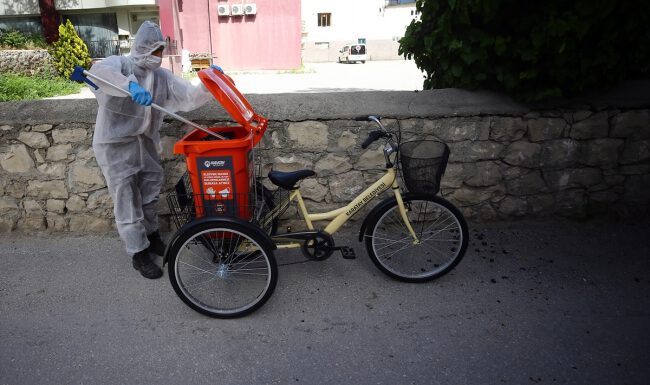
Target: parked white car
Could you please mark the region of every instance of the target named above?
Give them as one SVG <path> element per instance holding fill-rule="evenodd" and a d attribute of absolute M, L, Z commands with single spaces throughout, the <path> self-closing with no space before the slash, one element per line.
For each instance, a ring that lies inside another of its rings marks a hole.
<path fill-rule="evenodd" d="M 339 52 L 338 61 L 340 63 L 344 62 L 347 63 L 359 62 L 363 63 L 367 60 L 366 49 L 365 44 L 353 44 L 344 46 Z"/>

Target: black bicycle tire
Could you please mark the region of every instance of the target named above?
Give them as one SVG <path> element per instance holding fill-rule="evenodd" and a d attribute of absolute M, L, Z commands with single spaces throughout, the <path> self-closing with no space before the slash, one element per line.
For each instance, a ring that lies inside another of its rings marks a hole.
<path fill-rule="evenodd" d="M 443 269 L 433 274 L 427 276 L 415 278 L 398 274 L 386 268 L 380 261 L 375 253 L 373 246 L 373 235 L 380 220 L 384 217 L 386 213 L 394 209 L 398 205 L 396 200 L 380 209 L 368 224 L 365 235 L 366 241 L 365 243 L 368 255 L 376 267 L 385 274 L 395 279 L 405 282 L 411 282 L 415 283 L 426 282 L 439 278 L 448 273 L 460 262 L 465 255 L 468 243 L 469 233 L 466 221 L 459 209 L 446 200 L 433 194 L 421 193 L 408 193 L 402 196 L 404 202 L 407 203 L 416 200 L 423 200 L 430 201 L 447 209 L 458 222 L 462 236 L 460 248 L 458 253 L 454 259 Z"/>
<path fill-rule="evenodd" d="M 215 220 L 207 222 L 200 222 L 183 228 L 181 233 L 177 234 L 175 238 L 176 240 L 170 248 L 169 253 L 169 280 L 175 292 L 182 301 L 188 306 L 199 313 L 215 318 L 239 318 L 254 312 L 267 302 L 273 293 L 277 283 L 277 278 L 278 274 L 277 263 L 271 248 L 267 243 L 260 239 L 259 236 L 246 225 L 240 223 L 229 221 L 221 221 Z M 252 305 L 240 311 L 223 313 L 225 312 L 210 311 L 198 305 L 183 292 L 176 277 L 176 260 L 179 252 L 186 242 L 195 235 L 210 229 L 231 229 L 241 233 L 254 240 L 266 255 L 270 268 L 270 281 L 263 295 Z"/>

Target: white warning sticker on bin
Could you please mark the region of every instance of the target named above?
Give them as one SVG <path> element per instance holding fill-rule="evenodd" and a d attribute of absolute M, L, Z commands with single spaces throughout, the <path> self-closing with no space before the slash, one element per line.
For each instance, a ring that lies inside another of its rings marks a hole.
<path fill-rule="evenodd" d="M 201 170 L 202 190 L 207 194 L 205 198 L 212 199 L 226 199 L 232 194 L 232 176 L 230 170 Z"/>

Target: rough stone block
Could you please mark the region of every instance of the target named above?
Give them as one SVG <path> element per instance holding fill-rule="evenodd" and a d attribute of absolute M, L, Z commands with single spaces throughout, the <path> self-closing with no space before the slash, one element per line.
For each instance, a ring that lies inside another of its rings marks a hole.
<path fill-rule="evenodd" d="M 274 158 L 273 167 L 274 170 L 286 172 L 294 171 L 302 169 L 313 169 L 313 162 L 309 159 L 304 157 L 300 157 L 293 155 L 289 156 L 280 156 Z"/>
<path fill-rule="evenodd" d="M 457 201 L 462 205 L 472 205 L 487 201 L 500 200 L 505 196 L 505 186 L 501 184 L 499 185 L 486 187 L 476 188 L 464 186 L 464 187 L 457 189 L 450 195 L 453 199 Z"/>
<path fill-rule="evenodd" d="M 627 140 L 625 144 L 621 158 L 620 163 L 625 164 L 635 163 L 640 162 L 646 162 L 650 161 L 650 140 Z"/>
<path fill-rule="evenodd" d="M 450 155 L 449 162 L 473 162 L 481 160 L 497 160 L 500 156 L 504 149 L 504 145 L 499 143 L 488 141 L 481 141 L 477 142 L 468 141 L 452 143 L 448 143 L 450 150 Z"/>
<path fill-rule="evenodd" d="M 104 218 L 100 218 L 89 215 L 83 214 L 78 214 L 80 215 L 71 216 L 69 222 L 69 227 L 70 231 L 80 233 L 98 233 L 103 234 L 112 231 L 112 225 L 113 221 L 109 219 Z"/>
<path fill-rule="evenodd" d="M 550 140 L 543 143 L 540 159 L 540 166 L 546 168 L 556 168 L 572 166 L 577 162 L 579 153 L 578 150 L 578 145 L 577 141 L 570 139 L 560 139 L 556 140 Z"/>
<path fill-rule="evenodd" d="M 466 175 L 464 171 L 464 164 L 460 163 L 448 163 L 445 173 L 441 180 L 441 188 L 459 188 L 462 186 L 464 179 Z"/>
<path fill-rule="evenodd" d="M 46 132 L 50 131 L 53 127 L 53 125 L 49 124 L 38 124 L 40 125 L 35 125 L 31 127 L 31 130 L 37 132 Z"/>
<path fill-rule="evenodd" d="M 587 201 L 585 190 L 580 189 L 570 189 L 558 193 L 556 197 L 556 213 L 560 215 L 575 218 L 582 218 L 586 215 Z"/>
<path fill-rule="evenodd" d="M 44 212 L 39 202 L 38 202 L 34 200 L 26 200 L 24 201 L 23 202 L 23 207 L 25 211 L 26 216 L 28 217 L 32 217 L 36 216 L 38 217 L 42 217 L 44 216 Z"/>
<path fill-rule="evenodd" d="M 650 173 L 650 162 L 645 163 L 625 165 L 620 166 L 619 170 L 621 174 L 626 175 L 640 175 Z M 650 190 L 649 193 L 650 195 Z"/>
<path fill-rule="evenodd" d="M 633 175 L 628 177 L 625 183 L 625 188 L 623 198 L 624 202 L 639 203 L 646 203 L 650 202 L 650 174 L 645 174 L 643 175 Z"/>
<path fill-rule="evenodd" d="M 354 168 L 358 170 L 368 170 L 383 169 L 386 163 L 383 151 L 381 147 L 374 150 L 366 150 L 359 158 Z"/>
<path fill-rule="evenodd" d="M 596 168 L 578 168 L 576 169 L 550 170 L 544 171 L 544 177 L 550 190 L 553 191 L 558 191 L 576 188 L 584 188 L 596 185 L 603 182 L 601 170 Z"/>
<path fill-rule="evenodd" d="M 329 149 L 329 151 L 333 151 L 344 150 L 349 152 L 353 152 L 357 150 L 356 144 L 359 139 L 359 135 L 349 131 L 345 131 L 340 134 L 337 140 L 336 145 Z"/>
<path fill-rule="evenodd" d="M 39 165 L 45 162 L 45 159 L 42 153 L 42 152 L 43 151 L 38 149 L 34 151 L 34 157 Z"/>
<path fill-rule="evenodd" d="M 52 146 L 48 149 L 46 157 L 47 161 L 54 161 L 67 160 L 68 155 L 72 153 L 72 146 L 69 144 L 62 144 L 58 145 Z"/>
<path fill-rule="evenodd" d="M 612 125 L 610 135 L 610 137 L 627 138 L 650 139 L 650 110 L 638 110 L 636 111 L 628 111 L 616 115 L 611 119 Z"/>
<path fill-rule="evenodd" d="M 528 210 L 532 213 L 538 214 L 541 213 L 552 214 L 555 209 L 555 196 L 552 194 L 538 194 L 538 195 L 527 196 L 528 206 Z"/>
<path fill-rule="evenodd" d="M 27 192 L 26 190 L 28 196 L 37 197 L 42 199 L 53 198 L 61 198 L 68 199 L 68 192 L 63 181 L 57 181 L 28 181 Z"/>
<path fill-rule="evenodd" d="M 327 187 L 319 183 L 316 179 L 309 178 L 302 181 L 300 185 L 300 190 L 303 198 L 312 200 L 316 202 L 320 202 L 324 201 L 328 191 Z"/>
<path fill-rule="evenodd" d="M 59 128 L 52 131 L 52 136 L 54 143 L 60 144 L 69 143 L 76 143 L 85 141 L 88 135 L 88 130 L 85 128 L 69 128 L 63 129 Z"/>
<path fill-rule="evenodd" d="M 504 215 L 509 216 L 513 216 L 517 217 L 526 215 L 528 206 L 527 200 L 519 197 L 506 196 L 503 200 L 499 202 L 499 212 Z"/>
<path fill-rule="evenodd" d="M 65 211 L 65 201 L 61 200 L 52 199 L 48 199 L 46 202 L 46 210 L 50 213 L 56 213 L 63 214 Z"/>
<path fill-rule="evenodd" d="M 445 142 L 457 142 L 469 140 L 474 141 L 485 139 L 489 136 L 490 128 L 490 123 L 489 119 L 475 118 L 448 118 L 444 119 L 434 120 L 432 130 L 433 134 Z"/>
<path fill-rule="evenodd" d="M 95 159 L 94 151 L 93 151 L 92 147 L 82 146 L 80 146 L 76 152 L 76 159 L 81 160 L 90 160 Z"/>
<path fill-rule="evenodd" d="M 344 173 L 352 169 L 352 165 L 349 163 L 347 158 L 330 153 L 325 156 L 315 163 L 314 170 L 318 176 L 322 176 L 322 177 Z"/>
<path fill-rule="evenodd" d="M 16 198 L 8 197 L 4 197 L 0 196 L 0 216 L 1 216 L 7 213 L 15 211 L 18 211 L 18 202 Z"/>
<path fill-rule="evenodd" d="M 493 117 L 491 121 L 490 135 L 489 136 L 491 140 L 502 141 L 517 141 L 523 138 L 527 130 L 526 122 L 521 117 Z"/>
<path fill-rule="evenodd" d="M 102 173 L 99 167 L 91 164 L 94 162 L 78 161 L 70 165 L 70 168 L 68 182 L 70 188 L 70 192 L 76 193 L 83 192 L 93 191 L 106 186 Z"/>
<path fill-rule="evenodd" d="M 608 136 L 609 126 L 607 112 L 599 112 L 584 120 L 578 121 L 572 125 L 570 137 L 576 139 L 580 139 L 603 138 Z"/>
<path fill-rule="evenodd" d="M 611 167 L 615 167 L 618 162 L 619 152 L 623 145 L 624 141 L 621 139 L 597 139 L 579 142 L 578 158 L 580 163 L 591 166 Z"/>
<path fill-rule="evenodd" d="M 290 123 L 287 129 L 289 139 L 292 143 L 294 148 L 304 150 L 310 150 L 323 152 L 326 151 L 328 144 L 328 138 L 329 130 L 327 125 L 323 123 L 314 121 L 307 121 L 303 122 Z"/>
<path fill-rule="evenodd" d="M 2 216 L 1 218 L 0 216 L 0 233 L 9 233 L 13 231 L 15 229 L 16 225 L 16 219 L 14 218 L 6 217 Z"/>
<path fill-rule="evenodd" d="M 537 167 L 540 163 L 540 159 L 541 145 L 534 143 L 530 143 L 526 141 L 518 141 L 520 142 L 515 142 L 509 145 L 505 151 L 504 162 L 510 165 L 529 167 Z"/>
<path fill-rule="evenodd" d="M 546 184 L 539 171 L 535 170 L 514 179 L 508 180 L 506 184 L 506 187 L 508 194 L 517 195 L 530 195 L 548 191 Z"/>
<path fill-rule="evenodd" d="M 37 167 L 38 171 L 44 176 L 48 179 L 62 179 L 65 177 L 66 169 L 66 163 L 43 163 Z"/>
<path fill-rule="evenodd" d="M 74 212 L 78 212 L 83 211 L 86 207 L 86 201 L 78 195 L 71 195 L 69 199 L 66 202 L 66 207 L 69 211 Z"/>
<path fill-rule="evenodd" d="M 475 187 L 480 187 L 496 185 L 502 181 L 503 177 L 499 165 L 491 161 L 485 161 L 483 162 L 478 162 L 474 164 L 474 170 L 473 175 L 469 176 L 469 178 L 465 178 L 465 183 L 470 186 Z"/>
<path fill-rule="evenodd" d="M 4 170 L 10 173 L 22 173 L 29 172 L 34 170 L 34 162 L 30 155 L 26 146 L 22 144 L 18 145 L 11 145 L 2 152 L 0 154 L 0 164 Z"/>
<path fill-rule="evenodd" d="M 35 231 L 44 231 L 47 227 L 45 218 L 44 214 L 40 216 L 31 216 L 20 218 L 17 222 L 16 228 L 20 231 L 30 232 Z"/>
<path fill-rule="evenodd" d="M 536 142 L 562 138 L 565 128 L 568 126 L 566 120 L 559 118 L 541 118 L 528 121 L 528 134 L 531 141 Z"/>
<path fill-rule="evenodd" d="M 47 230 L 53 232 L 62 232 L 67 230 L 67 222 L 66 218 L 62 215 L 56 213 L 52 213 L 48 212 L 46 216 Z"/>
<path fill-rule="evenodd" d="M 38 149 L 39 148 L 45 148 L 49 147 L 49 141 L 46 135 L 42 133 L 36 132 L 26 132 L 24 131 L 19 134 L 18 139 L 20 141 L 32 148 Z"/>
<path fill-rule="evenodd" d="M 86 202 L 86 208 L 89 210 L 99 210 L 103 213 L 110 214 L 112 211 L 113 206 L 113 202 L 111 197 L 107 189 L 102 189 L 92 193 L 88 198 Z M 162 199 L 159 201 L 159 205 L 166 208 L 168 206 L 166 202 Z"/>
<path fill-rule="evenodd" d="M 334 176 L 329 178 L 329 184 L 331 196 L 333 202 L 347 202 L 356 196 L 366 188 L 365 184 L 358 182 L 363 180 L 363 176 L 361 172 L 357 171 L 351 171 L 346 173 Z"/>

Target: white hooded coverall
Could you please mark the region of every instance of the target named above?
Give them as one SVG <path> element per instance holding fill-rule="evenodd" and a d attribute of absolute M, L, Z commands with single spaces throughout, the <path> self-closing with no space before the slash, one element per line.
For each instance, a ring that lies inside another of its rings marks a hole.
<path fill-rule="evenodd" d="M 134 254 L 149 247 L 148 235 L 158 230 L 156 207 L 163 182 L 163 170 L 160 164 L 160 154 L 161 148 L 159 131 L 164 117 L 162 111 L 137 104 L 128 96 L 100 83 L 100 90 L 94 91 L 99 104 L 93 140 L 93 150 L 107 183 L 109 192 L 114 202 L 114 214 L 118 231 L 128 253 Z M 111 56 L 93 65 L 90 72 L 128 91 L 130 81 L 136 82 L 151 94 L 153 102 L 171 111 L 190 111 L 205 103 L 213 97 L 202 85 L 196 86 L 155 64 L 152 53 L 166 44 L 158 25 L 147 21 L 143 23 L 136 34 L 129 56 Z"/>

